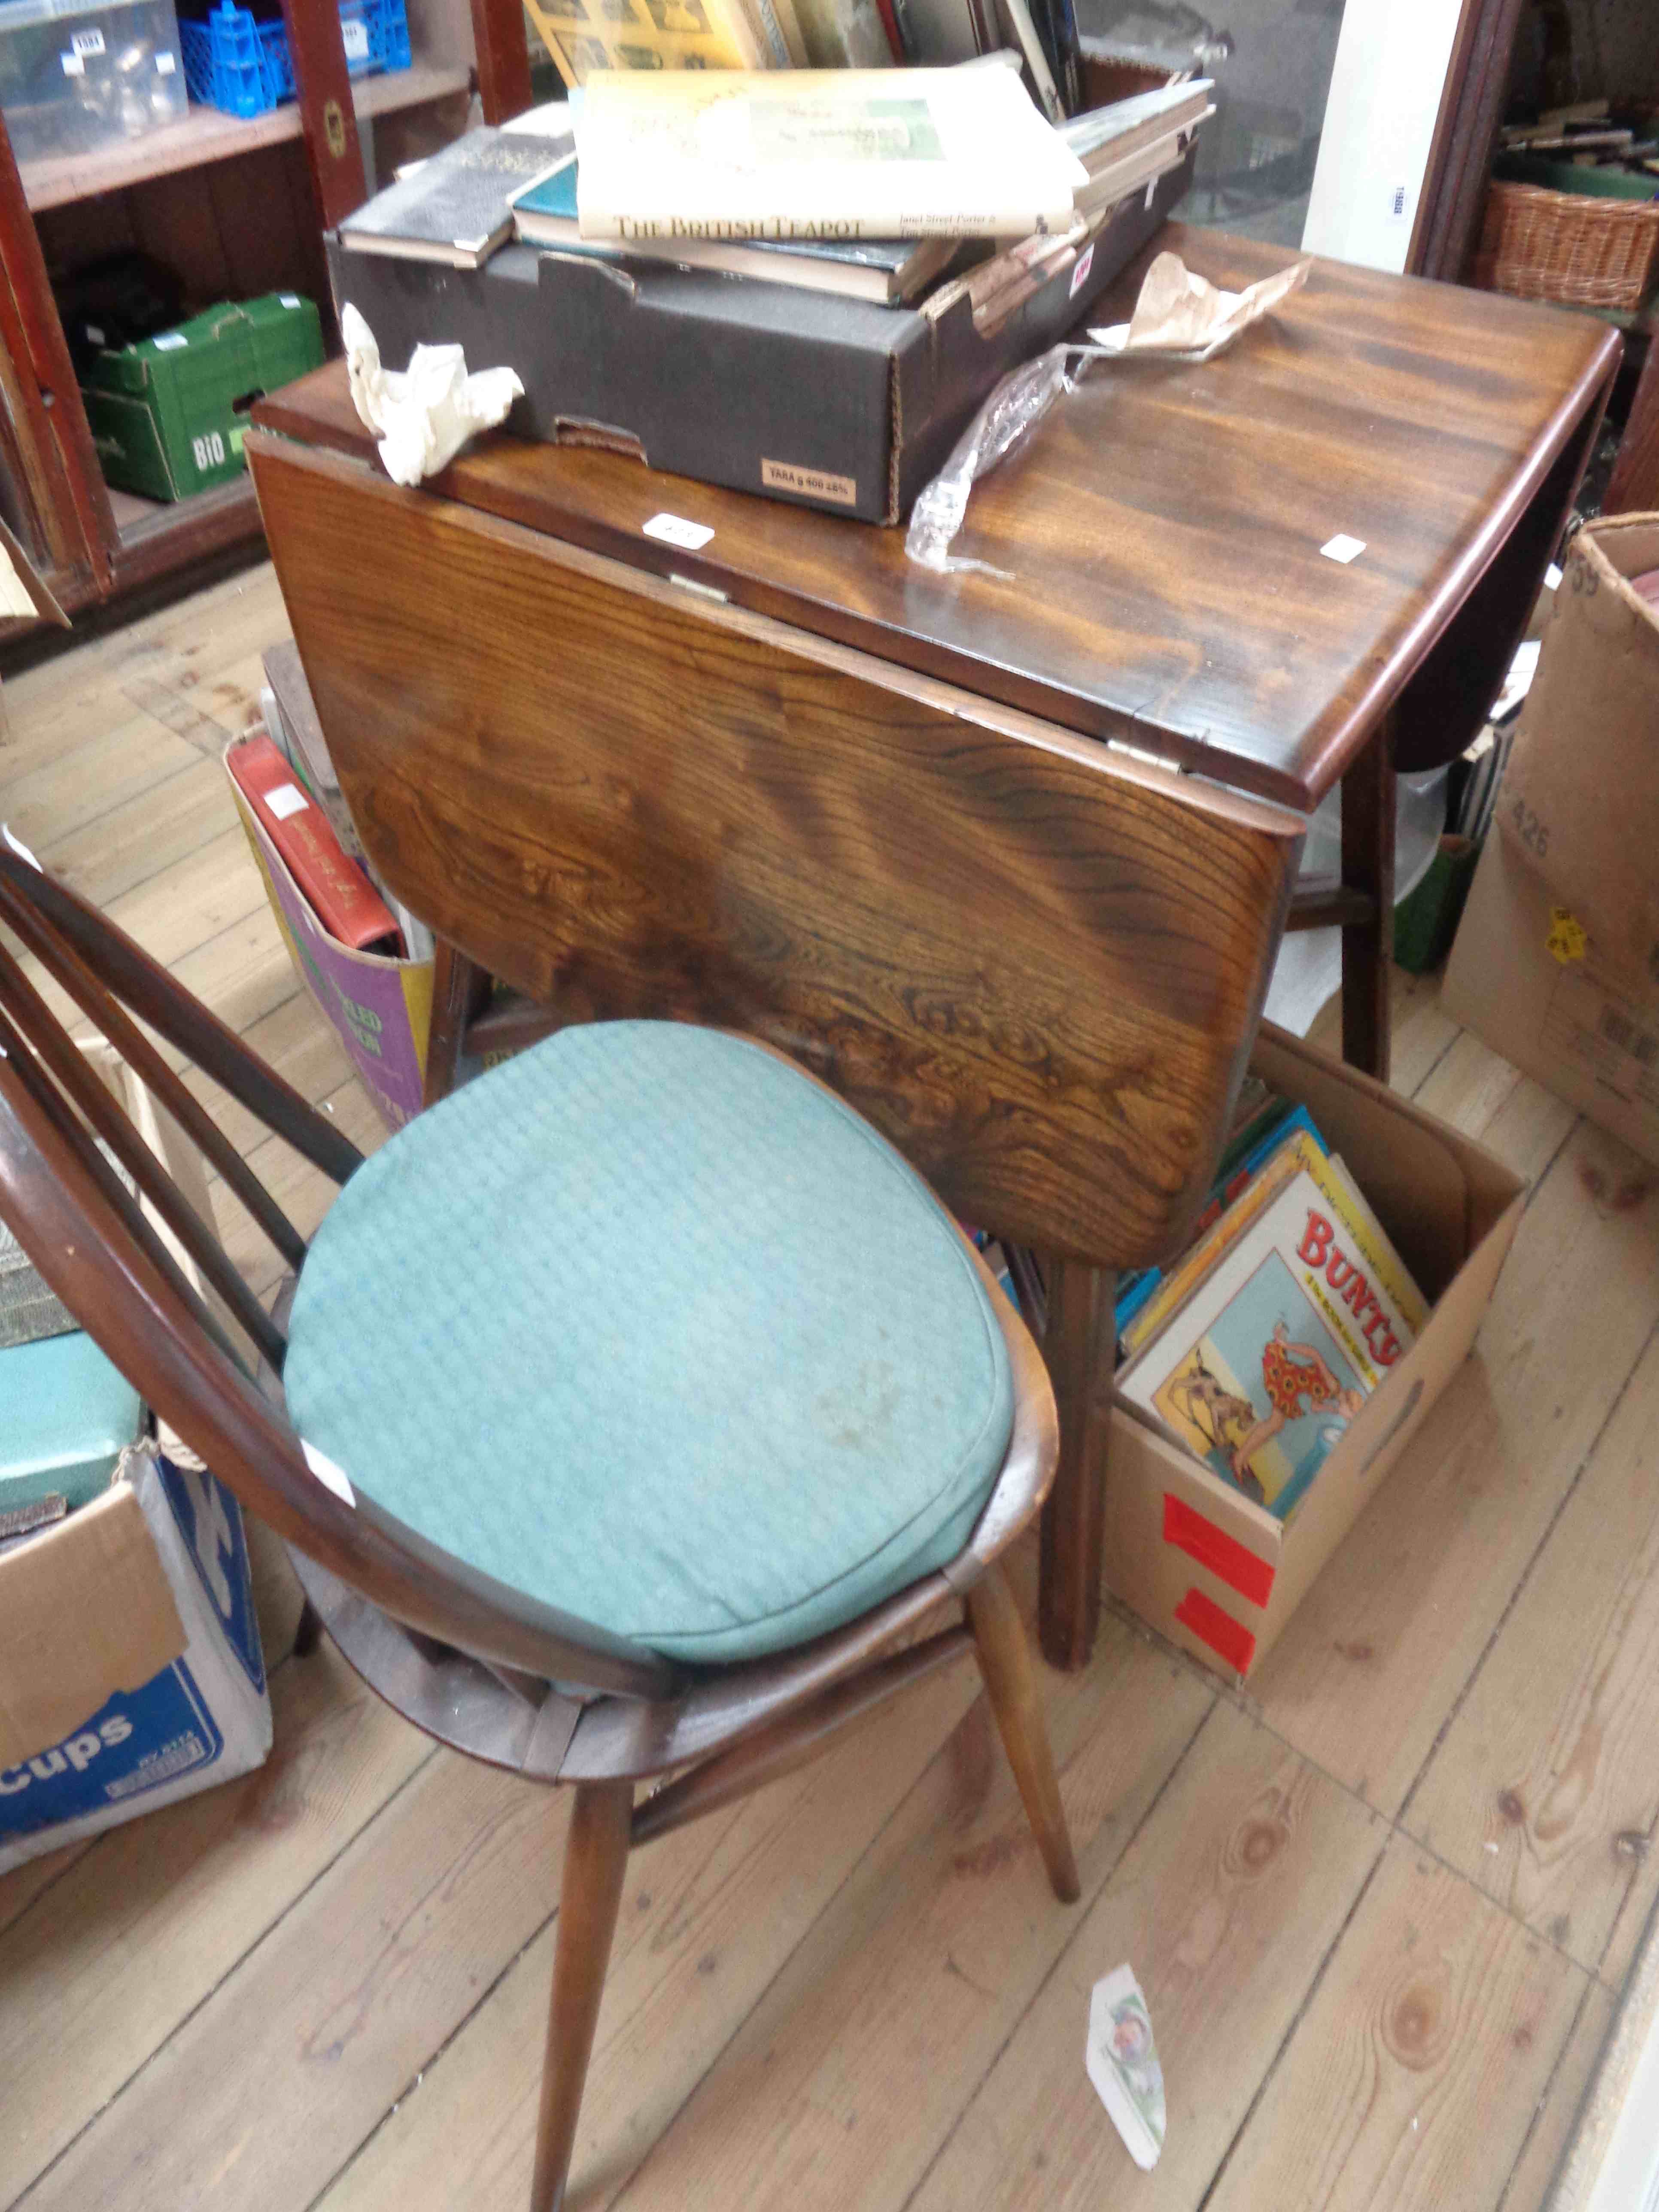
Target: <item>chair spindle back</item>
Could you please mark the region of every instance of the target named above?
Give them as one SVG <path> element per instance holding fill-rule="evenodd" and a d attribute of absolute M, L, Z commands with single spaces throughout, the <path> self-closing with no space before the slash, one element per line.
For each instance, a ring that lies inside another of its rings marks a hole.
<path fill-rule="evenodd" d="M 282 1330 L 73 1039 L 19 957 L 0 942 L 0 1212 L 52 1288 L 147 1401 L 254 1515 L 398 1622 L 501 1670 L 637 1698 L 669 1695 L 682 1676 L 669 1662 L 478 1575 L 395 1521 L 325 1464 L 321 1471 L 234 1341 L 237 1332 L 278 1376 L 287 1346 Z M 0 920 L 192 1140 L 290 1268 L 303 1261 L 307 1243 L 143 1027 L 141 1022 L 338 1184 L 362 1164 L 360 1152 L 123 932 L 0 831 Z M 199 1272 L 199 1289 L 179 1263 L 180 1250 Z"/>

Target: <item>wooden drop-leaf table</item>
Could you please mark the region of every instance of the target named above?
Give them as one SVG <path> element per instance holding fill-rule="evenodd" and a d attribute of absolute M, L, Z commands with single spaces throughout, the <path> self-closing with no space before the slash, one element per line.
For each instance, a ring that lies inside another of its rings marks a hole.
<path fill-rule="evenodd" d="M 1554 551 L 1618 365 L 1619 340 L 1594 322 L 1502 297 L 1319 262 L 1303 291 L 1211 363 L 1099 365 L 974 494 L 955 550 L 986 566 L 942 576 L 907 561 L 902 532 L 657 473 L 616 453 L 484 437 L 416 492 L 388 482 L 336 364 L 259 404 L 247 446 L 273 556 L 321 723 L 368 850 L 442 943 L 432 1071 L 442 1085 L 486 973 L 556 1020 L 665 1014 L 730 1024 L 768 1039 L 822 1074 L 896 1141 L 957 1212 L 1045 1257 L 1048 1355 L 1062 1414 L 1062 1463 L 1044 1522 L 1041 1631 L 1051 1660 L 1081 1664 L 1097 1618 L 1113 1271 L 1166 1255 L 1202 1200 L 1285 927 L 1340 926 L 1346 1055 L 1386 1079 L 1395 773 L 1451 760 L 1480 726 Z M 1152 252 L 1170 245 L 1199 272 L 1234 289 L 1287 262 L 1282 249 L 1170 225 L 1090 317 L 1125 319 Z M 1342 884 L 1294 896 L 1304 814 L 1342 784 Z M 681 543 L 646 532 L 663 514 L 695 526 Z"/>

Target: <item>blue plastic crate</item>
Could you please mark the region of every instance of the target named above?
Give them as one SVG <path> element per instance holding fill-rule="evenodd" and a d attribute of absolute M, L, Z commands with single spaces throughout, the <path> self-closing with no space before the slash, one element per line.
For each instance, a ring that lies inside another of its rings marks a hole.
<path fill-rule="evenodd" d="M 349 76 L 355 78 L 375 72 L 380 66 L 376 52 L 375 10 L 371 0 L 339 0 L 339 12 Z"/>
<path fill-rule="evenodd" d="M 223 0 L 200 21 L 181 19 L 179 29 L 186 82 L 192 100 L 246 118 L 266 112 L 295 94 L 296 87 L 285 23 L 280 19 L 262 22 L 234 0 Z M 405 0 L 338 0 L 349 76 L 355 77 L 407 69 L 412 63 Z"/>
<path fill-rule="evenodd" d="M 249 12 L 226 1 L 203 22 L 181 17 L 178 25 L 187 90 L 193 100 L 247 119 L 276 106 L 279 95 L 273 93 L 262 49 L 260 27 Z"/>
<path fill-rule="evenodd" d="M 297 88 L 293 68 L 285 22 L 280 18 L 258 26 L 263 66 L 272 106 L 296 96 Z"/>
<path fill-rule="evenodd" d="M 406 9 L 406 0 L 371 0 L 373 21 L 371 34 L 379 41 L 378 67 L 386 74 L 411 67 L 412 54 Z"/>

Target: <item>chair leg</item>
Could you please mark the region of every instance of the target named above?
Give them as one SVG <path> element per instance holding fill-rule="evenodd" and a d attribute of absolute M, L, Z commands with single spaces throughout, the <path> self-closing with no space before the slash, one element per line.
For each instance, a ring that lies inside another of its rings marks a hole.
<path fill-rule="evenodd" d="M 633 1789 L 626 1781 L 578 1784 L 564 1863 L 550 2009 L 542 2085 L 531 2212 L 562 2212 L 578 2117 L 622 1892 L 629 1845 Z"/>
<path fill-rule="evenodd" d="M 1028 1638 L 1002 1566 L 994 1564 L 967 1594 L 965 1603 L 988 1699 L 1055 1894 L 1062 1902 L 1075 1902 L 1080 1895 L 1080 1882 L 1063 1809 Z"/>

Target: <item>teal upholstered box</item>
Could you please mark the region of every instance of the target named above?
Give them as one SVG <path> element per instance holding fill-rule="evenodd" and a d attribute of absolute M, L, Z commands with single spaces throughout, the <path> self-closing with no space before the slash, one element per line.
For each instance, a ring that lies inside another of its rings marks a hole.
<path fill-rule="evenodd" d="M 0 1351 L 0 1513 L 55 1493 L 64 1495 L 70 1510 L 88 1503 L 108 1484 L 122 1449 L 137 1442 L 143 1423 L 143 1407 L 138 1395 L 84 1332 L 76 1331 Z"/>

